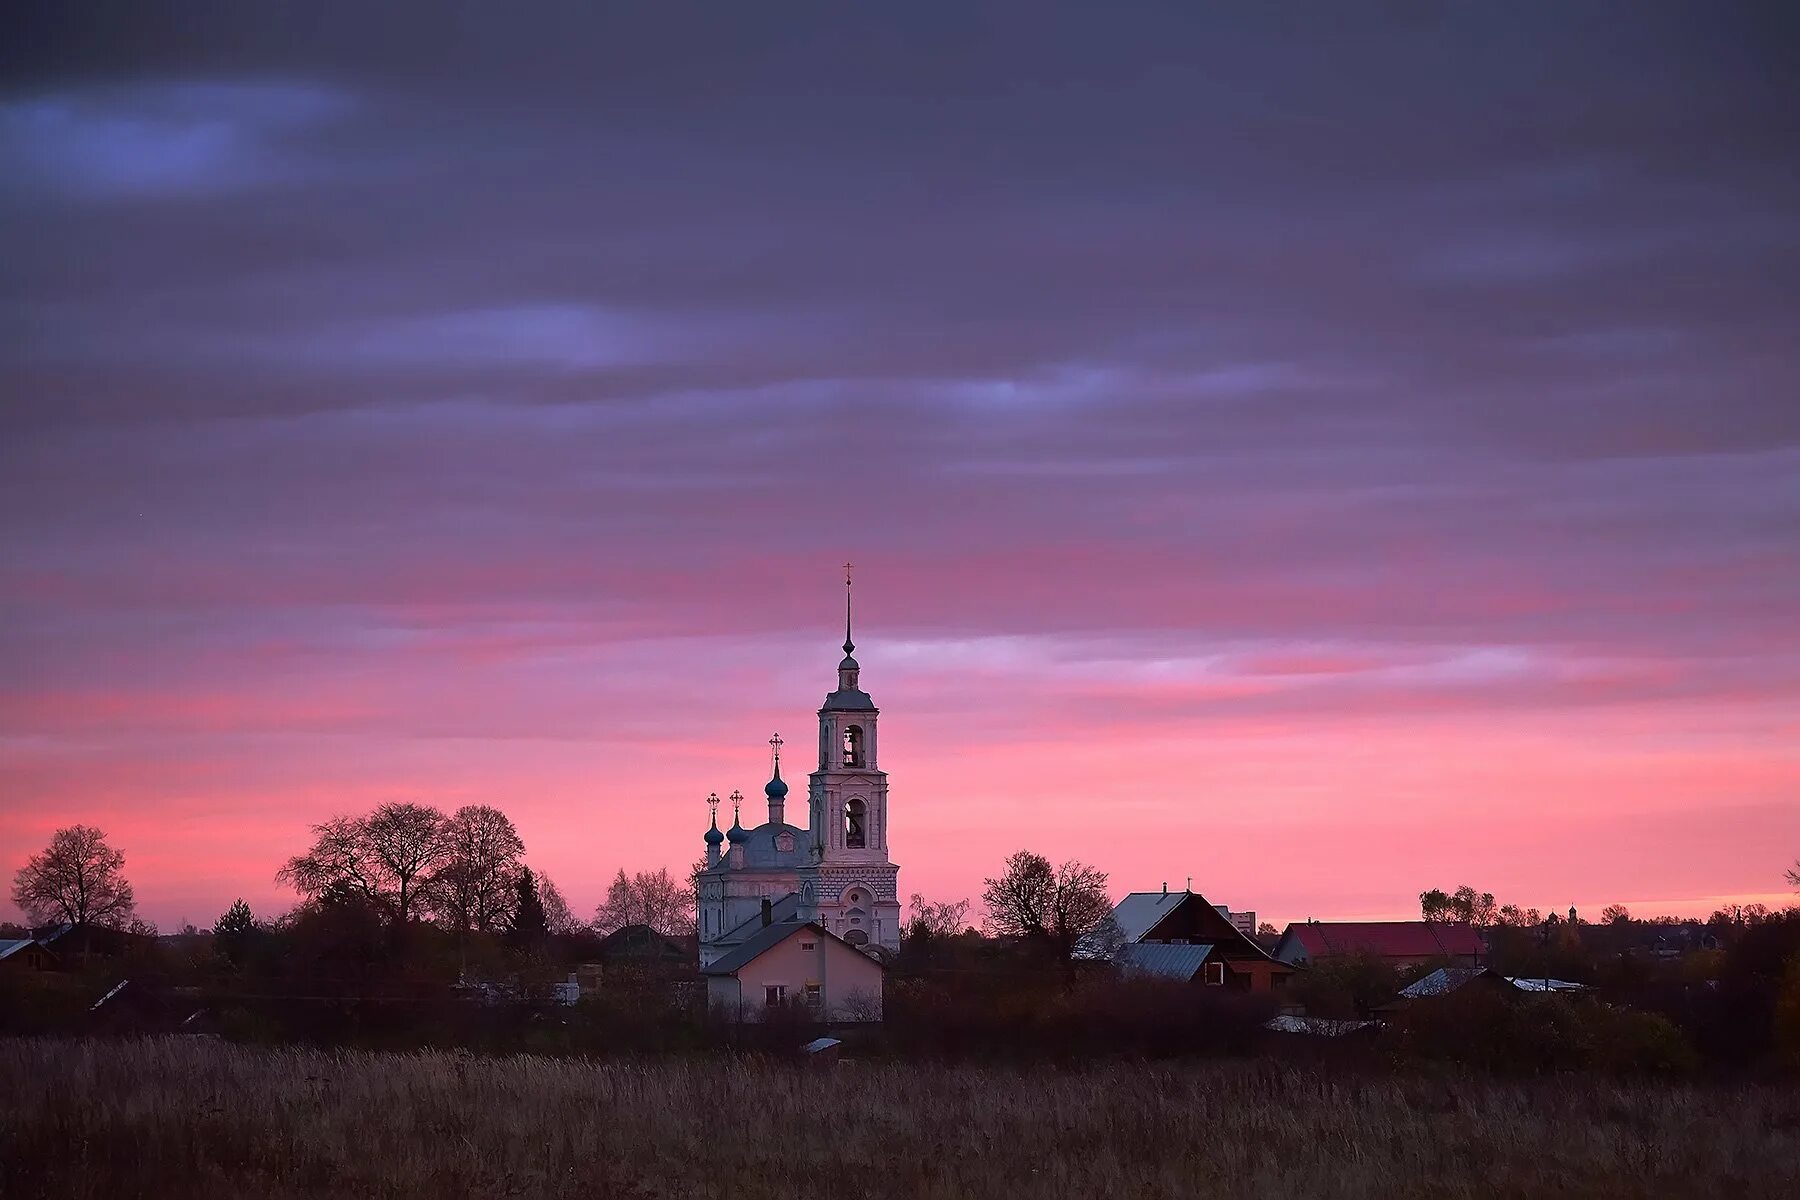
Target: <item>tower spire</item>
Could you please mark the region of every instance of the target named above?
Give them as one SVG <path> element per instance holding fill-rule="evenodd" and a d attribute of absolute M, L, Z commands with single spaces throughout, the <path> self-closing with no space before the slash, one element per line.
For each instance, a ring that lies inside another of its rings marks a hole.
<path fill-rule="evenodd" d="M 851 601 L 852 579 L 852 563 L 847 561 L 843 565 L 845 573 L 846 597 L 846 633 L 843 648 L 846 656 L 852 655 L 854 649 L 854 645 L 851 634 Z"/>

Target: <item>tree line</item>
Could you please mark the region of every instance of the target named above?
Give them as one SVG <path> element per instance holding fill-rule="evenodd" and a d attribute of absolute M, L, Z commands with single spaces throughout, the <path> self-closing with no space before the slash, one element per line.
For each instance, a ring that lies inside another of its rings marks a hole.
<path fill-rule="evenodd" d="M 296 891 L 301 903 L 269 926 L 350 907 L 394 931 L 425 925 L 460 938 L 486 934 L 528 940 L 538 936 L 607 934 L 627 924 L 644 924 L 669 937 L 693 934 L 693 891 L 664 869 L 631 873 L 619 870 L 590 920 L 577 918 L 554 880 L 527 865 L 525 843 L 507 814 L 489 805 L 465 805 L 449 813 L 417 802 L 391 802 L 359 815 L 338 815 L 311 827 L 312 845 L 280 866 L 274 879 Z M 44 850 L 31 856 L 15 875 L 11 897 L 35 929 L 61 924 L 153 935 L 157 930 L 138 915 L 136 893 L 125 873 L 125 857 L 97 827 L 81 824 L 56 829 Z M 242 939 L 258 923 L 241 897 L 215 922 L 215 932 Z"/>

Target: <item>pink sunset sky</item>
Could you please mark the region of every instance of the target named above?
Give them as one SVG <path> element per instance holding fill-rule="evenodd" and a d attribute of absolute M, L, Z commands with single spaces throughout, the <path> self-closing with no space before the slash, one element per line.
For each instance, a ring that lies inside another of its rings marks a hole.
<path fill-rule="evenodd" d="M 770 733 L 784 734 L 793 780 L 841 651 L 841 561 L 857 562 L 857 658 L 878 705 L 902 894 L 971 899 L 1016 848 L 1098 864 L 1121 893 L 1183 883 L 1269 920 L 1414 916 L 1421 889 L 1467 882 L 1521 906 L 1705 915 L 1723 903 L 1784 903 L 1800 831 L 1800 212 L 1793 80 L 1749 16 L 1645 5 L 1609 25 L 1550 6 L 1310 20 L 1185 5 L 1117 13 L 1090 6 L 829 6 L 781 29 L 746 8 L 597 15 L 552 28 L 495 7 L 447 24 L 399 4 L 372 18 L 327 4 L 301 37 L 249 6 L 179 35 L 133 5 L 97 40 L 79 12 L 44 12 L 0 103 L 0 871 L 8 878 L 59 824 L 95 823 L 123 853 L 145 917 L 208 925 L 239 895 L 266 917 L 295 902 L 273 879 L 316 821 L 390 800 L 496 804 L 583 916 L 618 869 L 685 868 L 701 854 L 708 792 L 742 789 L 760 821 Z"/>

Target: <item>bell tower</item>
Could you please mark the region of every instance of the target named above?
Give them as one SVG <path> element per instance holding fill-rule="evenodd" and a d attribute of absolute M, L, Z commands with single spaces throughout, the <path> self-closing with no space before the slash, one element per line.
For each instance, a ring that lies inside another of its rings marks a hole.
<path fill-rule="evenodd" d="M 862 688 L 851 628 L 851 567 L 845 563 L 846 631 L 836 685 L 819 711 L 818 766 L 809 781 L 810 838 L 814 867 L 808 873 L 818 917 L 835 933 L 856 945 L 872 944 L 898 951 L 900 924 L 896 866 L 888 858 L 888 786 L 886 774 L 879 769 L 878 708 Z"/>

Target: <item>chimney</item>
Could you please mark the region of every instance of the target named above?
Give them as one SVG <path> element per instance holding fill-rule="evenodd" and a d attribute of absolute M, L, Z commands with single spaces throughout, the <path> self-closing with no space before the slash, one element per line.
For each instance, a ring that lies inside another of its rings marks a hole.
<path fill-rule="evenodd" d="M 772 921 L 772 904 L 771 900 L 765 897 L 762 901 L 761 906 L 761 922 L 762 926 L 767 927 L 771 925 Z"/>
<path fill-rule="evenodd" d="M 1162 894 L 1165 898 L 1168 894 L 1168 886 L 1165 880 L 1162 885 Z"/>

